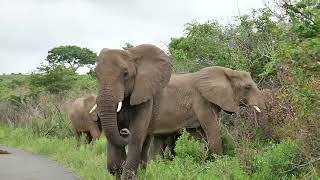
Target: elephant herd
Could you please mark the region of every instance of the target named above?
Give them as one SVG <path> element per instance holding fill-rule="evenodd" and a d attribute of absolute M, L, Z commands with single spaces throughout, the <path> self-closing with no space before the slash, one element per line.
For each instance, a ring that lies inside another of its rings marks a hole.
<path fill-rule="evenodd" d="M 168 55 L 156 46 L 148 44 L 144 44 L 124 50 L 103 48 L 98 57 L 98 61 L 95 68 L 98 86 L 98 95 L 90 95 L 76 100 L 72 105 L 69 113 L 78 143 L 81 133 L 86 133 L 89 144 L 92 140 L 99 138 L 103 130 L 108 141 L 107 146 L 107 168 L 110 173 L 121 179 L 134 179 L 139 166 L 146 168 L 147 160 L 163 153 L 164 148 L 168 147 L 173 155 L 175 142 L 185 127 L 192 136 L 205 139 L 208 144 L 209 152 L 222 155 L 222 144 L 218 121 L 218 112 L 237 113 L 241 106 L 249 106 L 257 111 L 258 120 L 267 136 L 271 135 L 266 118 L 266 107 L 260 91 L 248 72 L 234 70 L 217 66 L 204 68 L 194 73 L 182 74 L 172 74 L 170 59 Z M 151 142 L 155 147 L 153 152 L 148 152 Z M 127 153 L 125 147 L 127 145 Z"/>

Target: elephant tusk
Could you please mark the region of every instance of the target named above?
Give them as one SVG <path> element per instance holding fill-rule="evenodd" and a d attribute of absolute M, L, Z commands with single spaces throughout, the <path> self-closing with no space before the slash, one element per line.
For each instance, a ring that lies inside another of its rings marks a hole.
<path fill-rule="evenodd" d="M 117 108 L 117 112 L 119 112 L 121 110 L 122 106 L 122 102 L 121 100 L 118 104 Z"/>
<path fill-rule="evenodd" d="M 95 104 L 91 109 L 89 112 L 90 115 L 97 107 L 97 104 Z"/>
<path fill-rule="evenodd" d="M 254 107 L 256 111 L 260 113 L 261 111 L 259 107 L 255 105 L 252 107 Z"/>

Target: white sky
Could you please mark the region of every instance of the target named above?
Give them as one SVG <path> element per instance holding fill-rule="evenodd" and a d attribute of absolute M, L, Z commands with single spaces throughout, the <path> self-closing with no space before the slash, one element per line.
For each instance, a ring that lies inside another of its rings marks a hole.
<path fill-rule="evenodd" d="M 232 17 L 241 14 L 249 13 L 252 8 L 259 8 L 264 7 L 263 0 L 157 0 L 159 1 L 151 0 L 0 0 L 0 73 L 29 73 L 45 59 L 48 50 L 59 45 L 76 45 L 89 48 L 98 53 L 102 47 L 114 48 L 120 48 L 127 42 L 137 45 L 143 43 L 151 43 L 165 49 L 171 38 L 183 35 L 184 25 L 188 22 L 195 20 L 201 22 L 213 19 L 225 24 L 232 22 Z"/>

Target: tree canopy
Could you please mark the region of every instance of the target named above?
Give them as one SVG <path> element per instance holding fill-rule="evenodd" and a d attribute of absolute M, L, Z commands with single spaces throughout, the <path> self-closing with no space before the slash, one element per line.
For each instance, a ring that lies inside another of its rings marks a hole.
<path fill-rule="evenodd" d="M 88 65 L 93 65 L 97 61 L 97 57 L 96 53 L 91 50 L 87 48 L 82 48 L 78 46 L 72 45 L 68 45 L 64 46 L 60 46 L 53 48 L 49 50 L 46 59 L 49 63 L 50 64 L 57 64 L 68 65 L 71 67 L 76 69 L 83 66 Z"/>

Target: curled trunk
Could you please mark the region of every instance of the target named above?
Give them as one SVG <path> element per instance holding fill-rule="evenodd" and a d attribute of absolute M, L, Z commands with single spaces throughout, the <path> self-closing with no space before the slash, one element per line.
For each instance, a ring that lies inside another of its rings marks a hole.
<path fill-rule="evenodd" d="M 99 95 L 97 99 L 98 110 L 102 128 L 108 140 L 109 141 L 113 144 L 117 146 L 123 146 L 127 144 L 128 144 L 128 139 L 126 138 L 121 137 L 119 131 L 117 121 L 117 116 L 116 107 L 118 103 L 116 99 L 115 101 L 115 96 L 112 96 L 110 92 L 106 91 L 102 91 Z"/>

